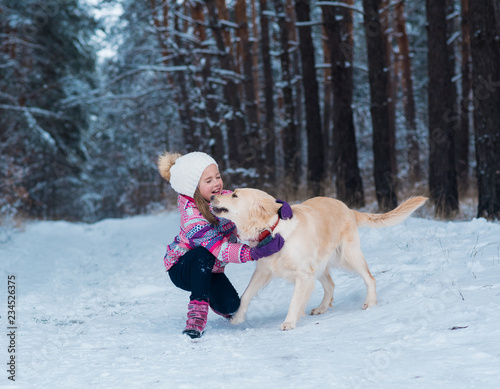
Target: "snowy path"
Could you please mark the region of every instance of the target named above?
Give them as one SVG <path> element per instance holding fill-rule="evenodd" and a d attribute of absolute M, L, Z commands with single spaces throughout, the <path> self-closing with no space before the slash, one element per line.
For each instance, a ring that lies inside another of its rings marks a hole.
<path fill-rule="evenodd" d="M 247 322 L 235 327 L 211 312 L 205 336 L 196 343 L 181 334 L 185 321 L 188 293 L 174 288 L 164 270 L 162 260 L 164 248 L 178 231 L 177 212 L 119 220 L 107 220 L 91 225 L 57 222 L 30 222 L 22 232 L 13 232 L 0 245 L 0 330 L 1 387 L 32 388 L 272 388 L 277 387 L 300 388 L 497 388 L 500 378 L 500 224 L 478 220 L 450 223 L 412 218 L 402 225 L 382 230 L 361 230 L 362 246 L 377 282 L 379 306 L 366 311 L 361 310 L 365 292 L 362 279 L 336 270 L 332 277 L 336 283 L 334 308 L 321 316 L 305 316 L 294 331 L 280 332 L 279 326 L 286 314 L 293 286 L 276 279 L 251 303 Z M 16 383 L 7 380 L 7 277 L 15 273 L 17 302 Z M 227 273 L 238 291 L 242 293 L 253 271 L 254 264 L 228 266 Z M 318 305 L 322 297 L 322 287 L 318 284 L 307 309 Z"/>

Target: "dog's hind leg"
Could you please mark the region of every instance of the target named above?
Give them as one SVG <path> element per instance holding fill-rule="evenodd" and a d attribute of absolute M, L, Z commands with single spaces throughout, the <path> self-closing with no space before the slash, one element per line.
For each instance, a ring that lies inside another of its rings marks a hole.
<path fill-rule="evenodd" d="M 262 287 L 268 283 L 271 277 L 271 272 L 265 270 L 261 267 L 257 265 L 257 266 L 245 291 L 242 296 L 240 301 L 240 305 L 238 309 L 231 319 L 231 324 L 239 324 L 245 321 L 247 309 L 251 300 L 257 293 Z"/>
<path fill-rule="evenodd" d="M 304 315 L 305 308 L 307 303 L 314 288 L 314 284 L 315 278 L 313 274 L 298 274 L 295 279 L 295 283 L 294 290 L 288 312 L 284 322 L 281 325 L 281 330 L 290 330 L 295 328 L 300 316 Z"/>
<path fill-rule="evenodd" d="M 355 241 L 354 243 L 347 244 L 344 248 L 343 266 L 359 274 L 364 280 L 367 290 L 367 295 L 363 306 L 363 310 L 369 308 L 377 304 L 376 285 L 376 281 L 370 272 L 366 261 L 364 255 L 359 246 Z"/>
<path fill-rule="evenodd" d="M 335 285 L 330 275 L 329 268 L 327 267 L 319 278 L 324 290 L 324 296 L 322 301 L 318 307 L 311 310 L 311 315 L 317 315 L 322 314 L 326 312 L 329 306 L 332 306 L 333 302 L 333 297 Z"/>

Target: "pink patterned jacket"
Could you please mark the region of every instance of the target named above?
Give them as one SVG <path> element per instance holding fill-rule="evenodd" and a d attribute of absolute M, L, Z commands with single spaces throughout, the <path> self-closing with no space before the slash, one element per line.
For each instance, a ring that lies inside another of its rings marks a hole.
<path fill-rule="evenodd" d="M 213 267 L 212 272 L 223 272 L 225 267 L 229 262 L 236 263 L 244 263 L 248 261 L 252 261 L 250 254 L 250 248 L 248 245 L 237 243 L 236 230 L 234 223 L 227 219 L 219 218 L 219 225 L 215 226 L 209 223 L 198 210 L 193 199 L 187 196 L 178 195 L 178 208 L 181 214 L 180 232 L 171 244 L 167 246 L 167 250 L 164 261 L 167 271 L 177 262 L 179 258 L 189 250 L 199 246 L 203 246 L 207 249 L 217 258 Z M 233 193 L 230 191 L 222 191 L 223 195 Z"/>

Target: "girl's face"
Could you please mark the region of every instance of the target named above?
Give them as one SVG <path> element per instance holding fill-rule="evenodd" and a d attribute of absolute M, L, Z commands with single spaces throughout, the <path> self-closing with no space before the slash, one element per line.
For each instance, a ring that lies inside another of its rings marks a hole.
<path fill-rule="evenodd" d="M 222 193 L 223 187 L 223 182 L 219 171 L 215 164 L 210 164 L 204 171 L 200 180 L 199 187 L 200 193 L 205 200 L 209 203 L 211 195 L 218 195 Z"/>

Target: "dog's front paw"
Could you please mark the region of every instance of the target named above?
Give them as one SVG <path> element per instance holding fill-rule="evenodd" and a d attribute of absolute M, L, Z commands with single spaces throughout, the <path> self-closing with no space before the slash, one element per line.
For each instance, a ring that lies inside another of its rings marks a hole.
<path fill-rule="evenodd" d="M 327 311 L 328 307 L 326 308 L 318 307 L 311 310 L 311 315 L 318 315 L 323 314 Z"/>
<path fill-rule="evenodd" d="M 373 307 L 378 304 L 377 303 L 376 299 L 372 299 L 374 300 L 369 300 L 365 301 L 364 305 L 363 306 L 363 310 L 365 310 L 369 308 Z"/>
<path fill-rule="evenodd" d="M 234 325 L 240 324 L 244 322 L 245 320 L 245 315 L 239 314 L 238 315 L 238 311 L 230 320 L 230 323 Z"/>
<path fill-rule="evenodd" d="M 296 328 L 296 323 L 286 322 L 285 322 L 281 324 L 280 329 L 284 331 L 291 330 Z"/>

